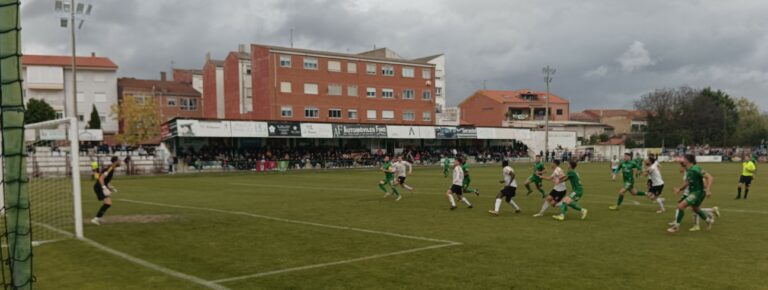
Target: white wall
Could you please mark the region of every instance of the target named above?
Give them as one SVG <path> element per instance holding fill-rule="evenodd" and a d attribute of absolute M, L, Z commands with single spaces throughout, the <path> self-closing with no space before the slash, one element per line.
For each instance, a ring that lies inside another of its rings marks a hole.
<path fill-rule="evenodd" d="M 225 113 L 224 86 L 224 76 L 223 67 L 216 67 L 216 92 L 217 114 L 217 118 L 222 119 L 225 117 Z"/>
<path fill-rule="evenodd" d="M 192 78 L 192 87 L 197 91 L 202 94 L 203 90 L 203 76 L 201 75 L 193 75 Z"/>
<path fill-rule="evenodd" d="M 551 150 L 555 149 L 559 146 L 565 149 L 572 150 L 576 148 L 576 132 L 558 131 L 549 131 L 549 149 Z M 537 153 L 540 151 L 545 151 L 545 131 L 532 131 L 530 140 L 521 140 L 532 150 Z"/>
<path fill-rule="evenodd" d="M 445 57 L 446 56 L 442 55 L 429 61 L 430 64 L 435 64 L 435 85 L 436 90 L 441 87 L 441 94 L 439 97 L 436 92 L 435 98 L 435 102 L 437 107 L 439 107 L 441 111 L 445 108 L 446 102 L 446 74 Z"/>

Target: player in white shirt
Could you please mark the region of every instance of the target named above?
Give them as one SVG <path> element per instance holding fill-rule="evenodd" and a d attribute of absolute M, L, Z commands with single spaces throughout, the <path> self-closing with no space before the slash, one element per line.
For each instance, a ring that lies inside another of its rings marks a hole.
<path fill-rule="evenodd" d="M 468 208 L 472 208 L 472 205 L 467 198 L 463 196 L 463 187 L 464 172 L 462 168 L 463 158 L 457 157 L 454 162 L 453 174 L 452 183 L 451 187 L 446 191 L 446 196 L 447 196 L 451 206 L 450 209 L 453 210 L 457 208 L 454 196 L 458 199 L 466 204 Z"/>
<path fill-rule="evenodd" d="M 620 160 L 614 155 L 612 160 L 611 163 L 612 181 L 616 181 L 616 177 L 619 171 L 620 164 Z"/>
<path fill-rule="evenodd" d="M 552 181 L 554 184 L 552 191 L 549 194 L 544 201 L 541 209 L 539 213 L 535 214 L 534 217 L 538 217 L 543 216 L 545 211 L 551 206 L 558 206 L 558 205 L 566 195 L 567 188 L 565 182 L 565 175 L 563 171 L 560 167 L 559 168 L 561 161 L 556 159 L 552 161 L 552 167 L 553 171 L 551 176 L 548 177 L 544 176 L 540 177 L 543 179 Z"/>
<path fill-rule="evenodd" d="M 488 211 L 493 215 L 497 215 L 499 214 L 502 201 L 502 197 L 515 209 L 515 213 L 520 213 L 521 209 L 515 202 L 513 199 L 516 194 L 517 184 L 515 178 L 515 174 L 514 169 L 510 166 L 508 160 L 503 160 L 502 163 L 503 171 L 502 169 L 503 180 L 500 181 L 504 186 L 497 195 L 496 197 L 494 209 Z"/>
<path fill-rule="evenodd" d="M 655 213 L 661 213 L 665 212 L 664 203 L 664 198 L 659 197 L 662 193 L 664 186 L 664 182 L 661 173 L 660 169 L 660 165 L 656 158 L 654 154 L 649 154 L 648 158 L 645 162 L 646 168 L 644 175 L 648 176 L 649 180 L 649 190 L 647 195 L 650 199 L 658 204 L 660 208 Z"/>
<path fill-rule="evenodd" d="M 397 161 L 395 162 L 395 166 L 397 178 L 395 184 L 400 186 L 410 191 L 413 191 L 413 188 L 405 184 L 406 176 L 412 174 L 412 165 L 410 162 L 403 160 L 401 155 L 397 157 Z"/>

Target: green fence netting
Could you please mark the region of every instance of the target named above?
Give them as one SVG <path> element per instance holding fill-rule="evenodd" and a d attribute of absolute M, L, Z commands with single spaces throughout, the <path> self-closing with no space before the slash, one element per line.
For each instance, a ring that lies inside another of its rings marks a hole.
<path fill-rule="evenodd" d="M 5 229 L 2 233 L 2 268 L 2 284 L 5 289 L 31 289 L 33 280 L 32 269 L 32 246 L 29 196 L 27 189 L 28 180 L 26 174 L 24 139 L 24 105 L 22 97 L 22 84 L 20 62 L 21 58 L 20 49 L 20 17 L 19 11 L 20 3 L 16 0 L 0 0 L 0 127 L 2 131 L 2 141 L 4 210 L 3 220 Z"/>

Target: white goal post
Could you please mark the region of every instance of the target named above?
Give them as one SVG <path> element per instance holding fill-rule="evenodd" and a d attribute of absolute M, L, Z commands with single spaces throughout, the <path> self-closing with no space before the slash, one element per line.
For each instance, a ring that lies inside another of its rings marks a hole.
<path fill-rule="evenodd" d="M 65 170 L 63 176 L 55 176 L 65 179 L 63 180 L 71 179 L 71 198 L 72 206 L 71 208 L 73 228 L 69 229 L 62 229 L 46 223 L 46 221 L 34 220 L 35 216 L 42 216 L 41 207 L 38 199 L 38 204 L 32 203 L 33 225 L 38 225 L 54 231 L 61 231 L 69 233 L 74 230 L 73 237 L 80 238 L 84 238 L 83 229 L 81 185 L 79 143 L 79 130 L 77 124 L 77 120 L 72 117 L 25 125 L 25 141 L 32 141 L 33 144 L 29 145 L 33 151 L 28 153 L 28 163 L 33 163 L 38 153 L 33 149 L 37 142 L 65 142 L 65 154 L 63 158 Z M 34 181 L 36 176 L 41 176 L 39 165 L 35 164 L 27 164 L 27 168 L 31 168 L 30 181 Z M 31 183 L 30 188 L 30 193 L 33 203 L 36 192 L 32 192 L 35 188 Z M 46 153 L 54 156 L 53 148 L 57 146 L 52 144 Z M 34 173 L 36 169 L 39 173 Z"/>

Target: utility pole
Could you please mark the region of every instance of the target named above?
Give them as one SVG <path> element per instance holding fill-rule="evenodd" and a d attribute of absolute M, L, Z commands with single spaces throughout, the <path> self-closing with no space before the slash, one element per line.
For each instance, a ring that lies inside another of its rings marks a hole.
<path fill-rule="evenodd" d="M 545 151 L 549 151 L 549 130 L 550 108 L 550 84 L 553 79 L 553 75 L 556 73 L 556 69 L 548 65 L 541 70 L 545 76 L 544 80 L 546 85 L 546 89 L 545 122 Z"/>

